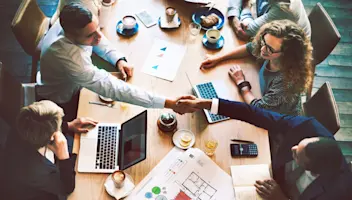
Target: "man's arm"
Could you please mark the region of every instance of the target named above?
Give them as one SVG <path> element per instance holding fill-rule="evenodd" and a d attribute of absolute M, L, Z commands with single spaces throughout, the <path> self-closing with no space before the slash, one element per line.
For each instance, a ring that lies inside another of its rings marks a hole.
<path fill-rule="evenodd" d="M 108 39 L 102 34 L 101 35 L 101 39 L 98 45 L 94 46 L 93 47 L 93 52 L 97 54 L 100 57 L 107 61 L 114 66 L 116 66 L 118 61 L 121 60 L 126 60 L 124 55 L 115 49 Z"/>
<path fill-rule="evenodd" d="M 235 17 L 239 18 L 243 2 L 241 1 L 243 0 L 229 0 L 229 3 L 227 15 L 229 19 L 230 19 L 234 17 Z"/>

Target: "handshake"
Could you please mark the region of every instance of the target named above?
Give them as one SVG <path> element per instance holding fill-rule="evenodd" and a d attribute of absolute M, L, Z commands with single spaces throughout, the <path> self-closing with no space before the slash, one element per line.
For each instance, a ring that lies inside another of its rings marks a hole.
<path fill-rule="evenodd" d="M 178 98 L 175 100 L 166 100 L 165 107 L 168 108 L 172 109 L 175 112 L 179 114 L 192 113 L 199 110 L 203 109 L 207 109 L 210 110 L 211 108 L 212 100 L 206 99 L 199 99 L 192 95 L 185 95 L 187 96 L 182 96 Z"/>

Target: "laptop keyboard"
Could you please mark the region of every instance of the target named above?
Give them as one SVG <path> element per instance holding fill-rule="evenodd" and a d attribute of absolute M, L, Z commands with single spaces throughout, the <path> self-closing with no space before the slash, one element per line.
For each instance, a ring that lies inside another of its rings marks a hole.
<path fill-rule="evenodd" d="M 218 96 L 212 83 L 210 82 L 202 84 L 200 84 L 196 85 L 196 86 L 201 98 L 208 99 L 218 98 Z M 212 113 L 208 112 L 213 123 L 214 122 L 221 121 L 227 119 L 228 119 L 228 117 L 220 115 L 210 114 Z"/>
<path fill-rule="evenodd" d="M 99 126 L 98 129 L 97 151 L 96 156 L 96 163 L 95 168 L 98 169 L 115 169 L 116 163 L 116 149 L 117 131 L 118 131 L 117 127 L 113 126 Z"/>

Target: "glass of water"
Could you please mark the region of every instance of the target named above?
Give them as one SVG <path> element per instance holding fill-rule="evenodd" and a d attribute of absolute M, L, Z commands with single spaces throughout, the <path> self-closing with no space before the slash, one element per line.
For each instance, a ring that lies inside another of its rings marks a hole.
<path fill-rule="evenodd" d="M 213 137 L 212 136 L 206 139 L 204 145 L 205 143 L 204 152 L 207 154 L 205 155 L 212 156 L 213 156 L 218 145 L 218 141 Z"/>
<path fill-rule="evenodd" d="M 201 28 L 200 24 L 199 24 L 192 22 L 191 24 L 190 22 L 189 28 L 190 34 L 194 36 L 197 36 L 200 32 Z"/>

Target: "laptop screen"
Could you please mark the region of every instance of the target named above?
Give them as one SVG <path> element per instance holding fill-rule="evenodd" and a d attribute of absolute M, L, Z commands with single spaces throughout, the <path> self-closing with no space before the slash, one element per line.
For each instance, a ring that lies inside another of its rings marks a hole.
<path fill-rule="evenodd" d="M 120 133 L 119 144 L 119 153 L 118 157 L 119 170 L 123 170 L 142 161 L 142 160 L 146 159 L 146 153 L 147 119 L 147 109 L 145 111 L 134 117 L 126 122 L 122 124 Z"/>

